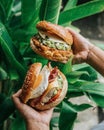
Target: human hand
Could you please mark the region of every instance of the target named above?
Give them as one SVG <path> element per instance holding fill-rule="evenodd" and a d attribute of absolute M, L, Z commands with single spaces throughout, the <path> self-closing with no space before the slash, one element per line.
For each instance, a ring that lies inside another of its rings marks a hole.
<path fill-rule="evenodd" d="M 72 47 L 74 55 L 73 60 L 73 64 L 78 63 L 86 62 L 87 60 L 88 55 L 89 51 L 93 46 L 88 40 L 81 35 L 70 28 L 67 27 L 67 28 L 72 35 L 73 37 L 73 42 L 74 42 Z"/>
<path fill-rule="evenodd" d="M 49 124 L 52 116 L 53 110 L 53 109 L 48 110 L 44 111 L 37 111 L 31 107 L 25 104 L 20 101 L 19 97 L 22 91 L 21 88 L 19 91 L 12 96 L 12 98 L 16 107 L 19 111 L 25 120 L 27 124 L 26 123 L 27 127 L 27 130 L 37 129 L 38 130 L 38 129 L 41 130 L 41 129 L 44 130 L 48 130 L 49 128 Z"/>

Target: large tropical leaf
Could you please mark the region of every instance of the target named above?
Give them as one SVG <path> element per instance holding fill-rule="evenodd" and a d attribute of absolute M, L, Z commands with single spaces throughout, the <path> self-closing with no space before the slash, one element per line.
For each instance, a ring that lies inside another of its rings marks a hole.
<path fill-rule="evenodd" d="M 11 99 L 7 97 L 2 103 L 0 106 L 0 114 L 1 112 L 0 117 L 0 124 L 1 124 L 14 112 L 15 108 L 13 103 Z"/>
<path fill-rule="evenodd" d="M 76 7 L 76 5 L 78 1 L 79 0 L 68 0 L 67 3 L 64 8 L 64 11 L 68 10 L 74 7 L 75 5 Z"/>
<path fill-rule="evenodd" d="M 22 118 L 19 112 L 16 112 L 15 116 L 16 114 L 16 118 L 14 119 L 12 124 L 11 125 L 11 130 L 26 130 L 26 127 L 23 117 Z"/>
<path fill-rule="evenodd" d="M 5 18 L 5 21 L 8 20 L 9 17 L 12 11 L 12 7 L 14 2 L 14 0 L 0 0 L 0 4 L 2 8 L 2 10 L 4 14 Z"/>
<path fill-rule="evenodd" d="M 47 0 L 43 0 L 42 3 L 40 11 L 40 20 L 45 20 L 49 21 L 53 23 L 57 23 L 58 21 L 59 15 L 61 4 L 61 0 L 51 0 L 53 1 Z"/>
<path fill-rule="evenodd" d="M 23 26 L 29 27 L 31 24 L 36 23 L 39 19 L 39 10 L 41 3 L 42 0 L 37 0 L 39 1 L 35 0 L 22 0 L 22 22 Z M 35 30 L 35 27 L 34 28 Z"/>
<path fill-rule="evenodd" d="M 104 0 L 94 0 L 90 2 L 88 2 L 86 3 L 72 8 L 68 10 L 61 12 L 59 18 L 59 22 L 57 23 L 61 24 L 61 25 L 66 23 L 70 21 L 74 21 L 85 17 L 88 16 L 101 12 L 104 10 Z"/>
<path fill-rule="evenodd" d="M 59 126 L 60 130 L 72 130 L 74 122 L 77 116 L 77 112 L 70 106 L 70 102 L 69 104 L 64 102 L 62 104 L 62 108 L 59 120 Z"/>
<path fill-rule="evenodd" d="M 1 67 L 3 66 L 0 66 L 0 80 L 3 80 L 7 79 L 8 76 L 6 71 Z"/>
<path fill-rule="evenodd" d="M 103 108 L 104 108 L 104 96 L 102 96 L 94 94 L 90 94 L 90 98 L 99 106 Z"/>
<path fill-rule="evenodd" d="M 102 83 L 96 83 L 90 82 L 86 82 L 86 84 L 84 84 L 79 88 L 84 92 L 88 92 L 89 94 L 93 94 L 97 95 L 104 96 L 104 84 Z"/>
<path fill-rule="evenodd" d="M 26 72 L 26 68 L 27 68 L 23 59 L 21 55 L 14 45 L 5 27 L 1 22 L 0 24 L 0 45 L 6 57 L 6 58 L 10 64 L 11 64 L 13 68 L 15 68 L 22 78 L 23 78 Z M 3 58 L 5 58 L 4 56 Z"/>

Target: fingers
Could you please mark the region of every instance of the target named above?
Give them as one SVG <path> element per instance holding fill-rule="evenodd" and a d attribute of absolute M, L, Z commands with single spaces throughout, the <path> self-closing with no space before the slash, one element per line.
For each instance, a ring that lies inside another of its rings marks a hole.
<path fill-rule="evenodd" d="M 68 27 L 66 29 L 71 33 L 73 37 L 80 38 L 82 38 L 82 36 L 78 33 L 72 29 Z"/>
<path fill-rule="evenodd" d="M 20 95 L 22 91 L 21 88 L 17 93 L 13 94 L 12 99 L 14 103 L 18 110 L 19 109 L 21 108 L 23 103 L 22 104 L 19 98 Z"/>
<path fill-rule="evenodd" d="M 89 40 L 84 37 L 79 33 L 72 29 L 68 27 L 67 26 L 67 30 L 72 34 L 74 40 L 74 44 L 80 44 L 78 45 L 84 44 L 82 45 L 86 44 L 90 45 L 91 44 Z"/>
<path fill-rule="evenodd" d="M 87 57 L 88 55 L 88 51 L 84 51 L 80 52 L 75 55 L 74 55 L 72 63 L 75 64 L 77 64 L 81 63 L 86 62 Z"/>
<path fill-rule="evenodd" d="M 18 90 L 13 96 L 15 97 L 19 97 L 22 91 L 22 89 Z"/>
<path fill-rule="evenodd" d="M 81 59 L 83 58 L 78 54 L 74 56 L 72 62 L 72 64 L 79 64 L 85 62 Z"/>
<path fill-rule="evenodd" d="M 80 34 L 78 33 L 71 28 L 70 27 L 66 27 L 67 30 L 73 35 Z"/>

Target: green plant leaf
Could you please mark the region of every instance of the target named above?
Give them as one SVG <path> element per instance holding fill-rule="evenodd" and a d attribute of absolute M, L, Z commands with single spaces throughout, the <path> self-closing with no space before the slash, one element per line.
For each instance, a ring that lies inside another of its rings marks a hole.
<path fill-rule="evenodd" d="M 5 53 L 5 55 L 8 61 L 11 65 L 14 69 L 15 68 L 22 78 L 23 78 L 26 73 L 26 70 L 27 68 L 23 59 L 21 55 L 14 45 L 13 44 L 13 43 L 7 31 L 6 30 L 6 29 L 2 23 L 0 23 L 0 44 L 4 53 Z"/>
<path fill-rule="evenodd" d="M 75 83 L 78 79 L 81 79 L 79 78 L 83 75 L 85 75 L 89 76 L 89 73 L 86 71 L 74 71 L 70 72 L 70 73 L 66 75 L 68 82 L 69 83 L 73 83 L 71 84 Z"/>
<path fill-rule="evenodd" d="M 40 20 L 45 20 L 53 23 L 57 23 L 58 22 L 59 14 L 61 6 L 61 2 L 63 1 L 59 0 L 51 0 L 53 1 L 47 0 L 43 0 L 42 3 L 40 10 Z"/>
<path fill-rule="evenodd" d="M 97 71 L 89 65 L 88 65 L 84 63 L 85 64 L 81 64 L 75 65 L 73 67 L 73 71 L 77 71 L 76 70 L 84 72 L 82 71 L 86 71 L 86 74 L 82 74 L 81 77 L 81 79 L 89 81 L 93 81 L 97 79 L 98 75 L 97 76 Z"/>
<path fill-rule="evenodd" d="M 7 72 L 0 66 L 0 80 L 4 80 L 8 78 Z"/>
<path fill-rule="evenodd" d="M 76 3 L 77 5 L 78 0 L 68 0 L 68 1 L 64 8 L 64 11 L 68 10 L 74 7 L 75 5 L 76 7 Z"/>
<path fill-rule="evenodd" d="M 55 116 L 54 118 L 53 116 L 50 123 L 51 127 L 57 127 L 58 125 L 59 120 L 59 116 Z"/>
<path fill-rule="evenodd" d="M 1 105 L 5 99 L 7 97 L 2 93 L 0 93 L 0 107 Z"/>
<path fill-rule="evenodd" d="M 14 112 L 15 108 L 13 102 L 10 98 L 6 98 L 2 103 L 0 106 L 0 114 L 1 112 L 0 117 L 0 124 L 1 124 Z"/>
<path fill-rule="evenodd" d="M 2 0 L 5 1 L 5 5 L 7 5 L 3 7 L 6 7 L 6 12 L 7 16 L 6 14 L 6 20 L 8 20 L 11 14 L 13 5 L 14 4 L 14 0 L 10 0 L 6 1 L 8 0 Z"/>
<path fill-rule="evenodd" d="M 77 116 L 77 112 L 70 106 L 70 104 L 63 102 L 62 103 L 62 108 L 59 120 L 59 129 L 62 130 L 72 130 L 74 122 Z"/>
<path fill-rule="evenodd" d="M 21 1 L 17 1 L 15 5 L 13 6 L 12 10 L 15 14 L 16 13 L 21 11 Z"/>
<path fill-rule="evenodd" d="M 4 22 L 5 17 L 6 13 L 5 15 L 5 9 L 1 1 L 0 2 L 0 21 Z"/>
<path fill-rule="evenodd" d="M 28 27 L 32 24 L 35 23 L 36 24 L 39 19 L 39 11 L 41 3 L 42 0 L 37 0 L 39 1 L 35 0 L 22 0 L 22 23 L 24 27 L 24 24 L 27 28 Z"/>
<path fill-rule="evenodd" d="M 88 67 L 89 65 L 85 63 L 81 63 L 83 64 L 75 64 L 72 66 L 73 68 L 72 67 L 73 71 L 82 70 L 84 68 Z"/>
<path fill-rule="evenodd" d="M 9 18 L 11 14 L 14 1 L 15 0 L 1 0 L 0 3 L 2 4 L 2 8 L 5 15 L 5 21 L 9 19 L 7 18 Z"/>
<path fill-rule="evenodd" d="M 104 10 L 104 0 L 94 0 L 89 2 L 88 2 L 84 4 L 80 5 L 65 11 L 61 12 L 60 14 L 58 23 L 61 24 L 61 25 L 66 23 L 70 21 L 74 21 L 88 16 L 101 12 Z"/>
<path fill-rule="evenodd" d="M 79 104 L 81 105 L 73 104 L 72 103 L 67 101 L 66 103 L 70 104 L 70 105 L 76 112 L 80 112 L 85 110 L 91 107 L 93 106 L 89 104 Z"/>
<path fill-rule="evenodd" d="M 13 67 L 9 65 L 9 67 L 7 66 L 9 78 L 12 80 L 18 80 L 19 78 L 19 76 L 16 70 L 12 68 Z"/>
<path fill-rule="evenodd" d="M 91 100 L 92 100 L 99 106 L 103 108 L 104 108 L 104 96 L 97 95 L 93 94 L 90 94 L 90 96 Z"/>
<path fill-rule="evenodd" d="M 64 65 L 63 66 L 61 70 L 65 75 L 70 73 L 72 70 L 72 58 L 74 57 L 71 57 L 68 62 Z"/>
<path fill-rule="evenodd" d="M 16 117 L 13 121 L 11 125 L 11 130 L 26 130 L 25 123 L 23 117 L 22 118 L 19 112 L 16 112 Z"/>
<path fill-rule="evenodd" d="M 80 89 L 84 92 L 88 92 L 89 94 L 93 94 L 97 95 L 104 96 L 104 84 L 102 83 L 101 83 L 87 82 L 81 86 Z"/>

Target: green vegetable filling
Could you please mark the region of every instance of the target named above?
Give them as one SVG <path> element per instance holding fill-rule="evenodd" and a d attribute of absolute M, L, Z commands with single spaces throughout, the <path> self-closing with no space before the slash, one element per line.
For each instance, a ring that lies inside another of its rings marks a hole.
<path fill-rule="evenodd" d="M 50 40 L 48 36 L 47 37 L 46 35 L 44 39 L 39 33 L 35 36 L 39 41 L 40 43 L 51 48 L 54 48 L 60 50 L 71 50 L 71 46 L 66 43 L 57 42 Z"/>

